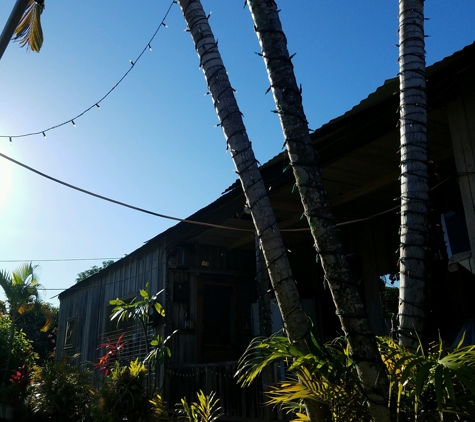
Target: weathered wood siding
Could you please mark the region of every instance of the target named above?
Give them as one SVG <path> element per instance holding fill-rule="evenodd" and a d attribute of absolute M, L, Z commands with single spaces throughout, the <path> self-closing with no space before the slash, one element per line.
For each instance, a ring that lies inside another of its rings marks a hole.
<path fill-rule="evenodd" d="M 80 352 L 79 362 L 96 362 L 98 357 L 104 352 L 97 350 L 97 346 L 104 341 L 104 331 L 107 318 L 109 301 L 113 299 L 138 295 L 140 289 L 145 289 L 148 282 L 149 291 L 153 294 L 165 288 L 166 280 L 166 249 L 164 241 L 151 247 L 141 249 L 113 264 L 109 267 L 81 282 L 60 295 L 59 330 L 57 340 L 56 357 L 60 358 L 67 355 L 71 356 Z M 74 327 L 74 332 L 70 347 L 65 347 L 66 328 L 72 320 Z M 165 307 L 165 296 L 159 299 Z"/>

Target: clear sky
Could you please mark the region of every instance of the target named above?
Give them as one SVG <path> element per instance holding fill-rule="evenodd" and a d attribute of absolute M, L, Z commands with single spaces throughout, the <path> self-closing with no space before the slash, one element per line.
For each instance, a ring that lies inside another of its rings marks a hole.
<path fill-rule="evenodd" d="M 173 5 L 165 22 L 169 28 L 161 27 L 148 49 L 123 81 L 102 103 L 75 121 L 42 135 L 19 138 L 0 138 L 0 152 L 53 177 L 105 196 L 159 213 L 185 218 L 216 199 L 236 178 L 221 129 L 214 127 L 217 120 L 193 46 L 178 5 Z M 71 119 L 99 101 L 122 77 L 149 42 L 171 4 L 169 0 L 73 2 L 48 0 L 42 18 L 45 42 L 39 55 L 11 43 L 0 62 L 0 135 L 13 136 L 42 131 Z M 120 258 L 175 223 L 93 198 L 54 183 L 0 157 L 0 268 L 12 270 L 22 262 L 30 261 L 41 266 L 40 281 L 47 289 L 42 298 L 57 303 L 52 297 L 74 284 L 77 273 L 102 262 L 102 258 Z M 343 1 L 323 0 L 277 0 L 291 54 L 297 53 L 293 60 L 298 81 L 303 87 L 304 106 L 311 129 L 315 129 L 353 107 L 387 80 L 397 75 L 397 26 L 398 4 L 396 0 Z M 248 9 L 243 7 L 244 0 L 201 0 L 205 10 L 212 13 L 210 21 L 239 103 L 258 160 L 263 163 L 280 152 L 283 139 L 271 94 L 265 95 L 268 83 L 262 58 L 254 54 L 259 48 Z M 432 64 L 475 41 L 475 2 L 471 0 L 427 0 L 426 4 L 427 64 Z M 4 25 L 16 0 L 1 0 L 0 25 Z M 60 261 L 101 257 L 98 261 Z"/>

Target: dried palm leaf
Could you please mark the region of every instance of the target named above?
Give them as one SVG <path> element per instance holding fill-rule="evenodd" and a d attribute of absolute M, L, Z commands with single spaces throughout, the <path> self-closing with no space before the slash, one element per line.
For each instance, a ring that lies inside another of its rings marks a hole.
<path fill-rule="evenodd" d="M 41 26 L 41 21 L 40 17 L 44 8 L 44 0 L 30 0 L 28 5 L 15 31 L 13 40 L 19 42 L 21 47 L 24 47 L 25 45 L 33 51 L 39 52 L 43 43 L 43 32 Z"/>

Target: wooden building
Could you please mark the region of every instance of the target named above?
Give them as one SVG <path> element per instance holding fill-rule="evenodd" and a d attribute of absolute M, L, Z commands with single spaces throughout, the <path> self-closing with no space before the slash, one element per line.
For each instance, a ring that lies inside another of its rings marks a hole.
<path fill-rule="evenodd" d="M 109 322 L 110 299 L 135 297 L 147 284 L 152 293 L 163 290 L 160 300 L 166 309 L 166 319 L 150 329 L 165 335 L 178 330 L 170 342 L 172 356 L 157 374 L 165 386 L 166 397 L 172 405 L 184 394 L 191 395 L 200 388 L 217 391 L 227 414 L 235 419 L 263 418 L 259 386 L 243 390 L 235 386 L 233 378 L 237 360 L 253 336 L 259 334 L 259 327 L 268 317 L 278 326 L 278 310 L 259 305 L 260 288 L 256 280 L 256 249 L 252 221 L 244 211 L 245 200 L 240 185 L 237 181 L 217 200 L 188 218 L 207 226 L 182 222 L 153 238 L 140 248 L 101 271 L 61 293 L 57 357 L 81 353 L 81 360 L 96 361 L 101 353 L 96 347 L 106 338 L 117 336 L 116 327 Z M 383 279 L 398 273 L 399 179 L 398 79 L 388 81 L 347 113 L 329 122 L 313 133 L 313 141 L 319 153 L 325 185 L 346 252 L 350 259 L 353 275 L 358 282 L 374 332 L 382 335 L 388 332 L 381 298 L 384 287 Z M 475 43 L 428 68 L 429 129 L 431 166 L 432 234 L 432 274 L 428 285 L 427 318 L 427 336 L 436 338 L 439 329 L 443 338 L 450 342 L 464 323 L 474 316 L 475 264 L 473 253 L 475 249 Z M 323 340 L 329 340 L 341 334 L 334 307 L 319 266 L 316 262 L 312 239 L 301 216 L 302 210 L 298 194 L 292 194 L 293 178 L 284 152 L 260 167 L 284 239 L 303 303 Z M 127 332 L 129 354 L 136 356 L 144 352 L 142 335 L 130 323 L 119 328 Z"/>

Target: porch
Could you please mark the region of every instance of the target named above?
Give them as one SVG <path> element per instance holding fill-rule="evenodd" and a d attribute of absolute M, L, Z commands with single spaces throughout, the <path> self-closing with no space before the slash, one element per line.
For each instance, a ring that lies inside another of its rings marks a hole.
<path fill-rule="evenodd" d="M 272 414 L 272 409 L 264 405 L 266 398 L 263 393 L 262 378 L 254 382 L 248 387 L 243 388 L 236 384 L 237 380 L 234 376 L 237 370 L 238 361 L 229 362 L 175 365 L 167 367 L 165 376 L 167 380 L 165 384 L 168 390 L 166 394 L 170 410 L 174 409 L 176 403 L 180 402 L 181 398 L 186 397 L 188 404 L 196 400 L 196 393 L 201 389 L 206 395 L 215 392 L 224 415 L 221 419 L 237 421 L 259 421 L 283 419 L 282 412 Z M 285 377 L 283 365 L 274 365 L 272 377 L 274 384 Z"/>

